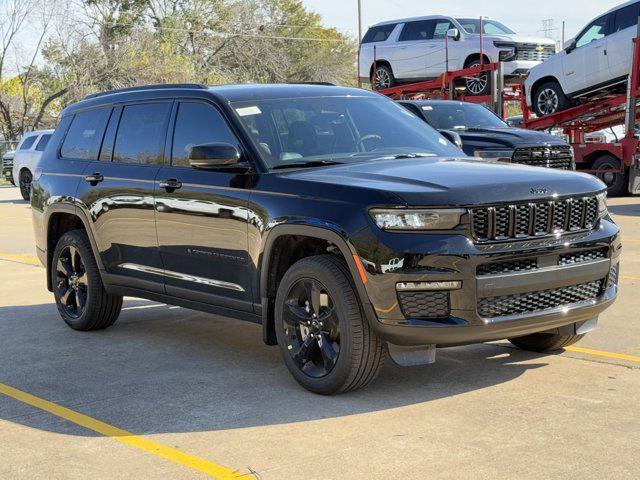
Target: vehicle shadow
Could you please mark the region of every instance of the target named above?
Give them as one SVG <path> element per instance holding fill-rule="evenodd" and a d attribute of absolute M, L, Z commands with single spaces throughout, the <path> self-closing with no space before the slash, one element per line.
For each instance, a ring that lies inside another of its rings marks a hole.
<path fill-rule="evenodd" d="M 610 213 L 617 215 L 626 216 L 640 216 L 640 204 L 635 204 L 613 205 L 608 205 L 608 209 Z"/>
<path fill-rule="evenodd" d="M 145 301 L 130 300 L 115 326 L 96 332 L 75 332 L 64 325 L 53 304 L 0 307 L 0 382 L 57 403 L 137 434 L 151 433 L 211 431 L 281 424 L 362 414 L 427 402 L 485 388 L 513 380 L 529 370 L 545 366 L 543 356 L 488 344 L 439 350 L 436 364 L 410 368 L 400 368 L 389 360 L 379 378 L 366 389 L 338 396 L 324 397 L 307 392 L 296 383 L 285 368 L 277 348 L 262 344 L 260 326 Z M 85 436 L 96 434 L 0 394 L 0 419 L 46 431 Z"/>

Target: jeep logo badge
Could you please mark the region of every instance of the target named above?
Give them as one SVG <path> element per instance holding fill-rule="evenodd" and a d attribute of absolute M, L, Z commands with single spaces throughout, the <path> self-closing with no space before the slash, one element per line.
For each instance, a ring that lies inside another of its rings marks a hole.
<path fill-rule="evenodd" d="M 533 187 L 532 189 L 531 187 L 530 193 L 533 195 L 544 195 L 548 193 L 548 189 L 543 187 Z"/>

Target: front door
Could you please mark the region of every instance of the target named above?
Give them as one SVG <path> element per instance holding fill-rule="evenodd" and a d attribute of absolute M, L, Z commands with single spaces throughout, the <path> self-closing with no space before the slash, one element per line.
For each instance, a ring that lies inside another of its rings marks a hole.
<path fill-rule="evenodd" d="M 392 57 L 392 66 L 395 77 L 399 79 L 418 79 L 427 77 L 426 67 L 427 65 L 427 51 L 431 48 L 427 45 L 431 42 L 429 40 L 433 27 L 433 22 L 428 20 L 422 21 L 407 22 L 404 26 L 397 43 L 394 47 L 394 51 Z"/>
<path fill-rule="evenodd" d="M 164 288 L 162 271 L 163 267 L 158 247 L 155 223 L 154 200 L 154 182 L 164 160 L 164 148 L 166 133 L 172 102 L 156 102 L 129 105 L 113 109 L 99 160 L 91 162 L 85 170 L 86 179 L 80 182 L 78 194 L 89 213 L 98 249 L 107 274 L 115 276 L 109 282 L 163 293 Z M 84 124 L 84 133 L 91 132 L 92 126 Z"/>
<path fill-rule="evenodd" d="M 607 39 L 607 54 L 609 58 L 610 78 L 615 79 L 629 75 L 632 67 L 633 52 L 634 48 L 633 39 L 637 33 L 637 28 L 638 18 L 640 14 L 640 2 L 636 2 L 618 10 L 613 14 L 612 30 Z"/>
<path fill-rule="evenodd" d="M 222 171 L 197 170 L 190 167 L 188 157 L 189 148 L 193 145 L 218 142 L 229 143 L 240 148 L 238 141 L 221 113 L 211 104 L 199 101 L 184 101 L 178 103 L 173 129 L 173 139 L 171 147 L 171 165 L 161 169 L 156 182 L 156 200 L 157 230 L 161 256 L 165 271 L 166 290 L 168 294 L 238 310 L 252 311 L 250 278 L 247 239 L 248 217 L 247 204 L 249 195 L 248 184 L 251 177 Z"/>
<path fill-rule="evenodd" d="M 568 53 L 563 53 L 563 68 L 565 93 L 574 93 L 597 85 L 609 80 L 609 66 L 607 52 L 607 40 L 608 16 L 606 15 L 595 20 L 580 33 L 576 40 L 576 47 Z"/>

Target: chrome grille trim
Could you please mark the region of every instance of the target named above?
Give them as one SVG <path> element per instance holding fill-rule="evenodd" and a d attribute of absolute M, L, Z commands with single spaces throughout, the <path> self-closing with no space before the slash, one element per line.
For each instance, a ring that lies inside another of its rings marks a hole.
<path fill-rule="evenodd" d="M 547 235 L 578 232 L 592 229 L 595 225 L 597 220 L 597 198 L 593 197 L 583 197 L 549 201 L 474 208 L 470 209 L 472 232 L 474 239 L 480 242 L 499 241 L 510 239 L 534 238 Z"/>

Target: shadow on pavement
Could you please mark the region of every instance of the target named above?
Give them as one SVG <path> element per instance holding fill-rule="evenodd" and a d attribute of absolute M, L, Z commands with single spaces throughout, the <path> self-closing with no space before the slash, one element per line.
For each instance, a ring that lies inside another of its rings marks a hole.
<path fill-rule="evenodd" d="M 526 362 L 543 356 L 490 345 L 479 345 L 439 350 L 436 364 L 403 369 L 389 361 L 378 379 L 366 389 L 339 396 L 325 397 L 312 394 L 299 387 L 284 366 L 277 347 L 266 347 L 261 340 L 261 326 L 143 301 L 127 301 L 118 322 L 110 329 L 96 332 L 77 332 L 68 328 L 59 317 L 54 304 L 0 307 L 0 382 L 81 412 L 134 433 L 198 432 L 271 425 L 361 414 L 426 402 L 482 389 L 513 380 L 528 370 L 538 368 L 547 364 Z M 0 419 L 38 429 L 60 433 L 89 436 L 93 433 L 0 394 Z"/>

